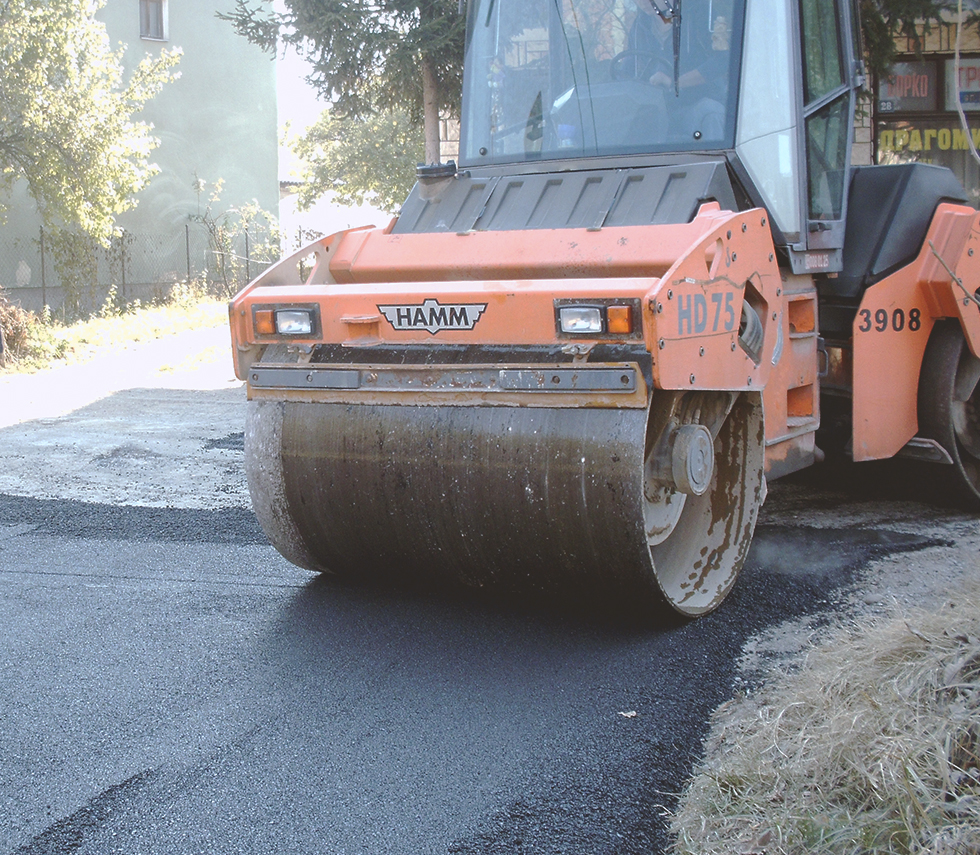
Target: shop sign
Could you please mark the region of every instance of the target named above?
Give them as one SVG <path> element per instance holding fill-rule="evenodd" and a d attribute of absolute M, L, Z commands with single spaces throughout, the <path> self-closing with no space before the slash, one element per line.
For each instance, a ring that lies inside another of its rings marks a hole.
<path fill-rule="evenodd" d="M 935 111 L 937 107 L 937 63 L 929 61 L 922 62 L 905 62 L 895 63 L 892 76 L 880 82 L 878 96 L 878 113 Z"/>
<path fill-rule="evenodd" d="M 959 79 L 959 101 L 965 111 L 980 111 L 980 59 L 974 58 L 966 59 L 961 57 L 959 65 L 959 73 L 957 77 L 955 66 L 955 60 L 946 60 L 946 76 L 945 109 L 952 111 L 957 109 L 957 95 L 955 83 Z"/>
<path fill-rule="evenodd" d="M 903 123 L 880 123 L 878 131 L 878 152 L 893 152 L 914 153 L 952 151 L 967 151 L 970 147 L 966 131 L 957 125 L 938 126 L 934 123 Z M 974 144 L 980 148 L 980 127 L 971 131 Z"/>

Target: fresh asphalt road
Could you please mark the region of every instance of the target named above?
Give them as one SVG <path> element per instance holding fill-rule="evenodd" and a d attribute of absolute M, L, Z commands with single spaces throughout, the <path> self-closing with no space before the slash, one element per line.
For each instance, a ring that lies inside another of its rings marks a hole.
<path fill-rule="evenodd" d="M 241 435 L 233 429 L 245 403 L 240 388 L 168 392 L 146 389 L 114 394 L 79 411 L 0 428 L 0 638 L 0 853 L 500 853 L 659 853 L 667 843 L 664 816 L 697 759 L 711 710 L 732 695 L 743 643 L 767 626 L 823 610 L 872 558 L 928 546 L 929 537 L 863 528 L 849 532 L 765 521 L 736 590 L 719 611 L 695 622 L 655 627 L 536 605 L 344 586 L 296 569 L 271 549 L 246 506 L 225 501 L 230 491 L 220 477 L 209 481 L 218 492 L 201 502 L 125 504 L 93 500 L 92 460 L 137 479 L 140 468 L 181 468 L 152 446 L 168 401 L 173 411 L 169 447 L 179 449 L 186 473 L 218 451 L 226 480 L 240 465 Z M 48 462 L 37 461 L 37 489 L 26 444 L 33 435 L 43 440 Z M 99 435 L 118 452 L 84 450 Z M 65 460 L 60 496 L 51 460 Z M 125 400 L 129 428 L 119 428 L 119 400 Z"/>
<path fill-rule="evenodd" d="M 732 692 L 736 656 L 749 635 L 767 624 L 819 606 L 827 590 L 878 546 L 842 544 L 817 531 L 837 567 L 810 576 L 751 563 L 726 608 L 700 621 L 659 631 L 493 604 L 339 587 L 292 568 L 275 555 L 246 511 L 162 510 L 7 498 L 0 500 L 2 658 L 0 662 L 0 810 L 8 819 L 0 836 L 0 851 L 24 853 L 326 853 L 652 853 L 664 848 L 663 811 L 697 757 L 708 714 Z M 780 537 L 779 529 L 762 532 L 762 540 Z"/>

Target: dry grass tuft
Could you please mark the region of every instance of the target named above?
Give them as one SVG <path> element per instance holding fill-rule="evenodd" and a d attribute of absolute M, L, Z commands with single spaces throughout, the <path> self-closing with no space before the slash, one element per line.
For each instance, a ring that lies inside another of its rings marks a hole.
<path fill-rule="evenodd" d="M 1 286 L 0 289 L 0 329 L 3 335 L 3 345 L 0 349 L 0 365 L 5 364 L 7 360 L 11 358 L 11 354 L 23 350 L 30 336 L 31 329 L 38 321 L 34 315 L 21 309 L 16 305 L 10 302 Z"/>
<path fill-rule="evenodd" d="M 111 294 L 102 310 L 94 316 L 68 324 L 60 323 L 49 316 L 38 316 L 21 310 L 8 301 L 0 290 L 0 321 L 6 337 L 6 357 L 3 367 L 7 372 L 29 373 L 61 363 L 79 362 L 90 358 L 102 350 L 123 344 L 153 340 L 172 333 L 227 323 L 227 302 L 208 293 L 200 284 L 176 284 L 165 300 L 147 304 L 133 303 L 118 309 Z"/>
<path fill-rule="evenodd" d="M 729 703 L 717 711 L 704 762 L 687 788 L 672 824 L 676 853 L 733 855 L 923 853 L 931 855 L 980 855 L 980 583 L 934 612 L 920 611 L 858 629 L 838 629 L 829 640 L 812 650 L 800 668 L 773 675 L 756 695 Z"/>

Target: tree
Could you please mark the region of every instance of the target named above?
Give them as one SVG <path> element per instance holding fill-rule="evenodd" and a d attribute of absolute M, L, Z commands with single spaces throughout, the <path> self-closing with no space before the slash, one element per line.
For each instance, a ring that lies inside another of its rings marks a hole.
<path fill-rule="evenodd" d="M 346 201 L 362 200 L 366 193 L 379 193 L 378 203 L 404 196 L 399 177 L 396 188 L 380 185 L 379 176 L 397 171 L 391 166 L 405 159 L 404 131 L 387 133 L 404 107 L 411 122 L 424 129 L 424 158 L 429 162 L 439 161 L 439 111 L 459 118 L 465 28 L 457 0 L 285 0 L 283 14 L 268 13 L 261 0 L 236 0 L 235 12 L 218 16 L 232 22 L 241 35 L 273 52 L 282 44 L 294 47 L 310 61 L 313 69 L 309 80 L 332 105 L 329 117 L 321 120 L 298 151 L 311 162 L 300 202 L 310 204 L 313 194 L 330 188 Z M 860 3 L 863 35 L 870 73 L 885 76 L 895 56 L 894 37 L 904 35 L 918 45 L 920 26 L 932 27 L 952 5 L 942 0 L 854 0 Z M 371 130 L 380 131 L 382 151 L 369 145 Z M 353 137 L 347 144 L 341 140 L 345 133 Z"/>
<path fill-rule="evenodd" d="M 458 0 L 284 0 L 286 12 L 278 15 L 268 13 L 259 0 L 236 0 L 235 12 L 219 16 L 232 22 L 241 35 L 273 52 L 281 43 L 296 47 L 313 65 L 310 81 L 331 103 L 336 118 L 364 119 L 376 112 L 396 113 L 406 109 L 413 122 L 424 128 L 425 158 L 427 162 L 439 162 L 439 112 L 458 118 L 463 59 L 464 21 L 458 10 Z"/>
<path fill-rule="evenodd" d="M 112 50 L 103 24 L 94 17 L 105 0 L 3 0 L 0 4 L 0 188 L 7 192 L 18 180 L 24 180 L 46 226 L 54 230 L 75 228 L 104 241 L 112 234 L 115 215 L 135 205 L 134 196 L 157 170 L 147 160 L 156 143 L 148 125 L 132 118 L 162 86 L 179 57 L 175 51 L 142 61 L 127 82 L 123 82 L 122 49 Z"/>
<path fill-rule="evenodd" d="M 955 11 L 957 4 L 934 0 L 860 0 L 861 22 L 865 52 L 870 73 L 880 78 L 887 76 L 896 54 L 895 40 L 899 35 L 908 38 L 917 49 L 921 43 L 920 33 L 928 33 L 931 27 L 943 21 L 943 11 Z M 967 21 L 968 25 L 975 23 L 972 17 Z"/>
<path fill-rule="evenodd" d="M 307 209 L 328 191 L 342 204 L 359 204 L 368 199 L 373 205 L 390 212 L 395 210 L 410 193 L 415 179 L 415 167 L 424 155 L 424 141 L 418 125 L 403 111 L 378 113 L 361 120 L 341 119 L 328 109 L 293 147 L 305 164 L 299 195 L 299 208 Z"/>

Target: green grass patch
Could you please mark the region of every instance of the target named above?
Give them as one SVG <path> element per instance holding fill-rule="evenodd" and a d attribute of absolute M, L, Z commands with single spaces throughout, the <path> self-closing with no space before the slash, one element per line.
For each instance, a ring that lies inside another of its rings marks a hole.
<path fill-rule="evenodd" d="M 165 301 L 148 304 L 132 303 L 119 307 L 114 292 L 110 294 L 101 311 L 95 316 L 70 323 L 61 323 L 50 316 L 27 312 L 12 304 L 0 289 L 0 327 L 3 331 L 5 344 L 0 371 L 27 373 L 65 363 L 84 361 L 104 349 L 121 344 L 153 340 L 170 334 L 192 329 L 211 327 L 227 322 L 227 301 L 207 293 L 206 289 L 193 284 L 176 286 Z"/>

